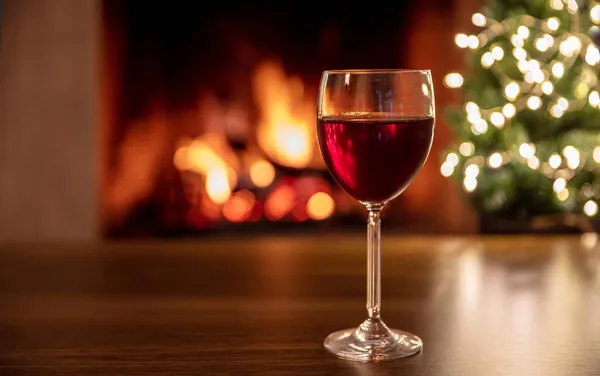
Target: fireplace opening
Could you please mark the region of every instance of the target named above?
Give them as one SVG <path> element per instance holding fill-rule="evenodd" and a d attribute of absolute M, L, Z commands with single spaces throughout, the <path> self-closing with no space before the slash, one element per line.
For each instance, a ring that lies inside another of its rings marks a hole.
<path fill-rule="evenodd" d="M 324 3 L 318 7 L 279 3 L 275 5 L 219 3 L 207 8 L 195 2 L 154 2 L 109 0 L 103 2 L 104 37 L 102 110 L 103 114 L 102 196 L 101 203 L 105 236 L 175 236 L 246 231 L 358 228 L 364 227 L 364 209 L 336 185 L 325 168 L 316 141 L 315 127 L 316 97 L 321 71 L 325 69 L 407 67 L 408 41 L 415 12 L 412 2 L 392 2 L 389 8 L 370 10 Z M 388 225 L 402 224 L 410 219 L 404 203 L 411 198 L 400 197 L 386 214 Z"/>

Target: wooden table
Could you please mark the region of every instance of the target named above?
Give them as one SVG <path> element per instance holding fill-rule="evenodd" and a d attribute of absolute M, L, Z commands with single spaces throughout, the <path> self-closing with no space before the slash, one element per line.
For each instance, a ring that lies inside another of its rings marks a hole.
<path fill-rule="evenodd" d="M 358 236 L 270 237 L 222 240 L 127 242 L 91 246 L 75 245 L 4 246 L 0 252 L 0 375 L 236 375 L 254 372 L 264 375 L 512 375 L 575 376 L 600 375 L 600 248 L 593 246 L 593 237 L 437 238 L 385 236 L 383 244 L 383 317 L 390 326 L 407 330 L 422 336 L 425 351 L 410 358 L 376 364 L 362 364 L 339 360 L 323 350 L 322 341 L 329 332 L 359 324 L 365 316 L 365 238 Z"/>

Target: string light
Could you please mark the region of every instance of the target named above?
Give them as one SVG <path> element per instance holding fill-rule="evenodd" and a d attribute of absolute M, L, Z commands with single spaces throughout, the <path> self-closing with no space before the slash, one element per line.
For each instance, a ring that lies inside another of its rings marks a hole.
<path fill-rule="evenodd" d="M 527 159 L 533 157 L 535 154 L 536 148 L 535 150 L 535 145 L 531 144 L 524 143 L 520 145 L 519 149 L 519 153 L 522 157 Z"/>
<path fill-rule="evenodd" d="M 459 158 L 457 154 L 453 152 L 452 152 L 448 154 L 446 158 L 446 162 L 453 166 L 453 167 L 457 166 L 459 162 Z"/>
<path fill-rule="evenodd" d="M 468 176 L 475 178 L 477 177 L 480 171 L 479 167 L 475 164 L 469 164 L 465 169 L 465 175 Z"/>
<path fill-rule="evenodd" d="M 560 28 L 560 23 L 557 17 L 552 17 L 548 19 L 547 18 L 546 25 L 550 31 L 554 31 L 558 30 L 559 26 Z"/>
<path fill-rule="evenodd" d="M 535 170 L 539 168 L 540 164 L 540 160 L 535 156 L 534 156 L 527 159 L 527 164 L 530 168 Z"/>
<path fill-rule="evenodd" d="M 597 24 L 600 23 L 600 5 L 594 5 L 590 10 L 589 14 L 590 18 L 593 22 Z"/>
<path fill-rule="evenodd" d="M 572 13 L 576 13 L 578 9 L 578 5 L 576 1 L 574 0 L 568 0 L 568 4 L 567 6 L 569 13 L 574 14 Z"/>
<path fill-rule="evenodd" d="M 590 217 L 595 216 L 598 212 L 598 207 L 597 203 L 591 200 L 589 200 L 584 204 L 583 211 L 586 215 Z"/>
<path fill-rule="evenodd" d="M 460 144 L 459 149 L 460 154 L 466 157 L 473 155 L 474 151 L 474 145 L 470 142 L 464 142 Z"/>
<path fill-rule="evenodd" d="M 566 188 L 561 191 L 557 193 L 557 197 L 560 201 L 564 201 L 563 202 L 567 200 L 569 196 L 569 190 Z"/>
<path fill-rule="evenodd" d="M 506 86 L 504 91 L 506 98 L 512 101 L 514 101 L 517 97 L 519 95 L 520 89 L 518 84 L 514 82 L 512 82 L 507 85 Z"/>
<path fill-rule="evenodd" d="M 562 77 L 564 74 L 564 65 L 560 62 L 555 62 L 552 66 L 551 70 L 554 77 L 558 78 L 562 78 Z"/>
<path fill-rule="evenodd" d="M 537 39 L 536 39 L 534 44 L 536 49 L 542 52 L 543 52 L 547 51 L 550 46 L 549 46 L 547 41 L 543 38 L 539 38 Z"/>
<path fill-rule="evenodd" d="M 486 18 L 483 14 L 479 13 L 475 13 L 472 17 L 472 23 L 476 26 L 480 27 L 484 27 L 486 24 Z"/>
<path fill-rule="evenodd" d="M 543 38 L 547 43 L 549 47 L 552 47 L 554 44 L 554 38 L 549 34 L 545 33 L 543 36 Z"/>
<path fill-rule="evenodd" d="M 476 189 L 477 185 L 477 181 L 475 177 L 470 176 L 466 175 L 464 179 L 463 184 L 465 191 L 469 192 L 473 192 Z"/>
<path fill-rule="evenodd" d="M 479 45 L 479 39 L 474 35 L 470 35 L 467 40 L 467 44 L 470 49 L 476 49 Z"/>
<path fill-rule="evenodd" d="M 496 152 L 497 153 L 493 153 L 488 159 L 488 164 L 490 167 L 495 169 L 501 166 L 503 162 L 503 159 L 501 154 Z"/>
<path fill-rule="evenodd" d="M 553 92 L 554 88 L 553 84 L 549 81 L 546 81 L 542 83 L 541 88 L 542 92 L 547 95 L 549 95 Z"/>
<path fill-rule="evenodd" d="M 593 150 L 593 159 L 596 163 L 600 163 L 600 146 L 596 146 Z"/>
<path fill-rule="evenodd" d="M 527 58 L 527 54 L 526 52 L 523 48 L 519 47 L 515 47 L 513 50 L 513 56 L 518 60 L 522 60 Z"/>
<path fill-rule="evenodd" d="M 600 95 L 597 90 L 596 92 L 595 90 L 591 92 L 588 97 L 589 104 L 594 107 L 598 107 L 600 104 Z"/>
<path fill-rule="evenodd" d="M 529 62 L 526 60 L 518 60 L 517 62 L 517 66 L 521 73 L 525 73 L 529 71 Z"/>
<path fill-rule="evenodd" d="M 444 81 L 445 86 L 451 88 L 457 88 L 461 87 L 464 81 L 464 80 L 461 74 L 457 73 L 450 73 L 445 76 Z"/>
<path fill-rule="evenodd" d="M 468 37 L 467 35 L 463 33 L 458 33 L 460 34 L 456 34 L 455 38 L 455 42 L 458 47 L 461 48 L 467 48 L 468 46 Z"/>
<path fill-rule="evenodd" d="M 557 105 L 565 111 L 568 110 L 569 106 L 569 103 L 567 99 L 563 97 L 560 97 L 557 101 Z"/>
<path fill-rule="evenodd" d="M 508 103 L 502 107 L 502 112 L 506 118 L 512 118 L 516 113 L 516 109 L 514 105 L 510 103 Z"/>
<path fill-rule="evenodd" d="M 504 51 L 500 46 L 496 46 L 491 49 L 491 53 L 494 58 L 494 59 L 499 61 L 503 59 L 504 55 Z"/>
<path fill-rule="evenodd" d="M 567 161 L 567 166 L 572 169 L 576 169 L 580 164 L 580 153 L 576 148 L 571 145 L 567 145 L 563 150 L 563 154 L 565 157 Z"/>
<path fill-rule="evenodd" d="M 561 0 L 549 0 L 549 4 L 550 8 L 554 9 L 555 10 L 562 10 L 563 8 L 563 4 Z"/>
<path fill-rule="evenodd" d="M 591 45 L 588 45 L 586 50 L 585 61 L 589 64 L 593 66 L 599 63 L 600 61 L 600 51 L 595 46 L 590 44 Z"/>
<path fill-rule="evenodd" d="M 440 170 L 442 175 L 445 177 L 448 177 L 452 175 L 454 171 L 454 166 L 447 162 L 444 162 L 441 166 Z"/>
<path fill-rule="evenodd" d="M 553 105 L 550 110 L 551 115 L 556 118 L 559 118 L 563 116 L 564 112 L 564 111 L 561 107 L 557 105 Z"/>
<path fill-rule="evenodd" d="M 553 169 L 557 169 L 561 166 L 562 162 L 562 159 L 559 154 L 555 153 L 551 155 L 549 159 L 549 164 Z"/>
<path fill-rule="evenodd" d="M 488 129 L 488 125 L 486 121 L 485 120 L 481 118 L 474 122 L 474 123 L 471 128 L 472 132 L 476 135 L 480 135 L 486 133 Z"/>
<path fill-rule="evenodd" d="M 483 54 L 481 58 L 481 64 L 484 68 L 488 68 L 492 66 L 495 61 L 495 59 L 492 53 L 491 52 L 487 52 Z"/>
<path fill-rule="evenodd" d="M 578 38 L 574 36 L 570 36 L 559 45 L 559 52 L 563 55 L 567 57 L 571 57 L 577 53 L 578 53 L 581 48 L 581 42 Z"/>
<path fill-rule="evenodd" d="M 519 35 L 522 39 L 526 39 L 529 37 L 530 33 L 529 28 L 526 28 L 528 27 L 522 25 L 518 27 L 517 31 L 518 37 Z"/>
<path fill-rule="evenodd" d="M 495 126 L 499 128 L 501 128 L 504 126 L 505 122 L 505 117 L 499 112 L 493 112 L 490 116 L 490 122 Z"/>
<path fill-rule="evenodd" d="M 553 189 L 556 193 L 560 192 L 566 188 L 566 181 L 564 178 L 560 177 L 561 178 L 556 179 L 553 184 Z"/>
<path fill-rule="evenodd" d="M 524 46 L 524 42 L 522 38 L 518 35 L 517 34 L 513 34 L 510 39 L 512 44 L 516 47 L 520 48 Z"/>

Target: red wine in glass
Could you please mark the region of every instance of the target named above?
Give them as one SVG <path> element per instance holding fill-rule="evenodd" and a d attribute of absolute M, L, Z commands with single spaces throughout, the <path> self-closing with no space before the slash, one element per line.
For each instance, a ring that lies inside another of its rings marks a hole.
<path fill-rule="evenodd" d="M 404 117 L 379 119 L 371 117 L 367 118 L 331 117 L 318 119 L 317 131 L 322 154 L 331 173 L 341 187 L 356 199 L 362 202 L 384 203 L 398 196 L 409 184 L 424 163 L 429 153 L 433 139 L 434 119 L 430 117 Z"/>

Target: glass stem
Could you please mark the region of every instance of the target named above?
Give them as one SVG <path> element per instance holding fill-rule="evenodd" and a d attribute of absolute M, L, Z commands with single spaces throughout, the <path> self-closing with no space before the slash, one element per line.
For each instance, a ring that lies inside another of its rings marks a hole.
<path fill-rule="evenodd" d="M 381 225 L 380 214 L 383 207 L 367 206 L 368 214 L 368 251 L 367 274 L 367 301 L 366 305 L 367 309 L 368 317 L 372 319 L 380 319 L 381 292 L 380 251 L 380 229 Z"/>

